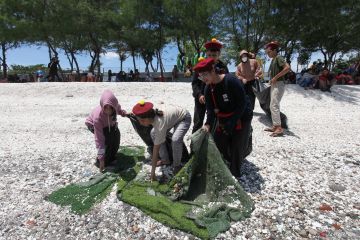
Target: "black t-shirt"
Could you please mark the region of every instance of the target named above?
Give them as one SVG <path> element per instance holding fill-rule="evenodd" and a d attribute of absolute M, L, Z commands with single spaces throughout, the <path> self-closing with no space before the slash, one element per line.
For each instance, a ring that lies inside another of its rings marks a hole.
<path fill-rule="evenodd" d="M 239 118 L 243 121 L 251 120 L 253 115 L 253 114 L 248 97 L 245 92 L 244 87 L 242 82 L 234 76 L 230 74 L 226 74 L 223 80 L 217 84 L 213 85 L 207 85 L 205 89 L 206 106 L 207 112 L 207 117 L 206 124 L 209 124 L 212 129 L 216 116 L 215 109 L 218 109 L 220 113 L 228 114 L 233 113 L 230 117 L 221 119 L 224 121 L 228 121 L 226 120 L 237 121 Z M 214 98 L 216 103 L 214 103 Z"/>

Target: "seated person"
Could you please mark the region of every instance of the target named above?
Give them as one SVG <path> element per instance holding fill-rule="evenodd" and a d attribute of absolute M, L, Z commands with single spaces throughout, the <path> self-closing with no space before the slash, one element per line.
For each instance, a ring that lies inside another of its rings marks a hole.
<path fill-rule="evenodd" d="M 355 68 L 355 72 L 354 70 L 353 75 L 354 83 L 358 85 L 360 84 L 360 61 L 356 64 Z"/>
<path fill-rule="evenodd" d="M 312 69 L 307 69 L 309 70 L 306 70 L 299 80 L 299 84 L 302 88 L 303 86 L 305 90 L 310 89 L 308 88 L 312 89 L 314 88 L 316 81 L 316 76 L 313 71 L 310 70 Z"/>
<path fill-rule="evenodd" d="M 319 89 L 322 91 L 326 91 L 331 92 L 330 89 L 335 83 L 336 79 L 333 74 L 331 74 L 327 68 L 324 68 L 322 72 L 319 76 L 318 79 Z"/>

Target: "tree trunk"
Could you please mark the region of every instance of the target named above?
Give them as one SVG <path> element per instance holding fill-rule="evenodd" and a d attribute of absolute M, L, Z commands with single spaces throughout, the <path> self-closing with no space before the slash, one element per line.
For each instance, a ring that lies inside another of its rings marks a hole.
<path fill-rule="evenodd" d="M 153 72 L 157 72 L 157 69 L 154 68 L 152 61 L 150 63 L 151 68 Z"/>
<path fill-rule="evenodd" d="M 48 39 L 47 42 L 47 46 L 48 44 L 50 55 L 49 53 L 50 58 L 50 62 L 52 57 L 51 51 L 54 55 L 54 57 L 58 57 L 58 52 L 57 52 L 55 47 L 53 46 L 52 45 Z"/>
<path fill-rule="evenodd" d="M 7 77 L 7 71 L 6 56 L 6 42 L 2 42 L 1 44 L 2 52 L 2 62 L 3 74 L 3 78 L 6 79 Z"/>
<path fill-rule="evenodd" d="M 147 61 L 144 57 L 143 59 L 145 64 L 145 72 L 148 73 L 149 73 L 149 63 L 151 62 Z"/>
<path fill-rule="evenodd" d="M 133 62 L 133 71 L 135 71 L 136 67 L 135 54 L 134 50 L 131 50 L 131 54 Z"/>
<path fill-rule="evenodd" d="M 247 9 L 246 24 L 246 41 L 245 48 L 248 52 L 249 50 L 249 36 L 250 20 L 250 4 L 251 4 L 250 0 L 248 0 L 247 5 Z"/>
<path fill-rule="evenodd" d="M 102 81 L 101 76 L 101 66 L 100 57 L 100 53 L 98 53 L 97 62 L 96 61 L 97 66 L 98 78 L 97 77 L 98 81 Z"/>
<path fill-rule="evenodd" d="M 70 52 L 72 58 L 74 62 L 76 67 L 76 71 L 79 77 L 80 71 L 77 59 L 76 60 L 76 56 L 74 52 Z"/>
<path fill-rule="evenodd" d="M 124 60 L 120 59 L 120 71 L 123 71 L 123 61 Z"/>
<path fill-rule="evenodd" d="M 165 77 L 164 76 L 164 73 L 163 75 L 164 71 L 164 66 L 162 60 L 161 54 L 161 50 L 158 51 L 158 52 L 160 64 L 160 68 L 161 78 Z"/>
<path fill-rule="evenodd" d="M 96 60 L 96 55 L 95 51 L 93 55 L 91 50 L 90 52 L 91 62 L 89 69 L 89 73 L 90 72 L 94 73 L 95 64 Z"/>
<path fill-rule="evenodd" d="M 48 43 L 48 52 L 49 56 L 49 60 L 50 62 L 52 58 L 52 54 L 51 49 Z"/>
<path fill-rule="evenodd" d="M 68 51 L 65 49 L 64 48 L 65 53 L 70 65 L 71 71 L 72 73 L 73 69 L 73 60 L 69 55 Z"/>

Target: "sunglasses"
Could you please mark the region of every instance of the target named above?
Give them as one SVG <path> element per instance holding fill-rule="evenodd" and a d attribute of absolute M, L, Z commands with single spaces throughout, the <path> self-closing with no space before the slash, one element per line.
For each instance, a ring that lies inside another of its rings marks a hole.
<path fill-rule="evenodd" d="M 207 77 L 211 74 L 208 72 L 201 72 L 203 73 L 199 73 L 198 79 L 201 79 L 199 80 L 204 81 L 206 77 Z"/>

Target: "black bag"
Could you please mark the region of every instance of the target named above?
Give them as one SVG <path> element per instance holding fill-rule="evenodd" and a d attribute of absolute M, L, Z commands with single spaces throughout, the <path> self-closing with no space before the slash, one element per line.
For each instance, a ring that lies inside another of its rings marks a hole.
<path fill-rule="evenodd" d="M 270 102 L 271 98 L 270 89 L 271 88 L 270 86 L 266 86 L 265 83 L 261 82 L 255 86 L 254 88 L 253 86 L 254 93 L 257 98 L 259 102 L 261 107 L 268 117 L 271 119 Z M 282 129 L 283 128 L 288 130 L 287 117 L 284 113 L 280 112 L 281 122 Z"/>
<path fill-rule="evenodd" d="M 152 126 L 142 126 L 138 121 L 134 115 L 127 115 L 130 120 L 135 130 L 147 146 L 152 150 L 154 145 L 151 137 L 150 133 L 152 129 Z M 168 131 L 166 138 L 166 145 L 169 155 L 169 159 L 171 163 L 173 162 L 172 149 L 171 145 L 172 141 L 172 133 Z M 183 143 L 182 163 L 186 163 L 190 159 L 190 155 L 184 142 Z"/>

